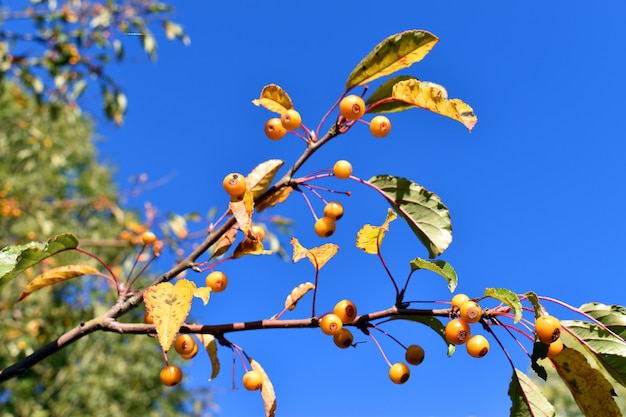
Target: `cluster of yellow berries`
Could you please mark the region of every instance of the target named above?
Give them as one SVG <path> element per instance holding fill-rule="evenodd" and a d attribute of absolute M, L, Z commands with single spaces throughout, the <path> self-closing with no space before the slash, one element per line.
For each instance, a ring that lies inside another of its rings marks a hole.
<path fill-rule="evenodd" d="M 361 119 L 365 113 L 366 109 L 365 103 L 361 97 L 356 95 L 348 95 L 342 99 L 339 106 L 339 110 L 342 116 L 351 121 L 355 121 Z M 391 123 L 387 117 L 378 115 L 374 117 L 369 124 L 372 135 L 378 138 L 383 138 L 391 131 Z"/>
<path fill-rule="evenodd" d="M 453 313 L 459 316 L 453 319 L 448 322 L 445 328 L 445 336 L 447 341 L 452 344 L 457 345 L 466 344 L 466 349 L 469 355 L 476 358 L 482 358 L 488 353 L 490 348 L 488 340 L 483 335 L 477 335 L 471 336 L 470 324 L 479 322 L 482 317 L 482 308 L 474 301 L 464 294 L 456 294 L 452 300 L 452 309 Z"/>
<path fill-rule="evenodd" d="M 535 320 L 535 331 L 537 339 L 548 346 L 547 357 L 552 358 L 558 355 L 563 350 L 564 346 L 562 340 L 560 339 L 561 331 L 561 322 L 556 318 L 549 315 L 542 315 Z"/>
<path fill-rule="evenodd" d="M 354 338 L 351 332 L 347 329 L 343 327 L 344 324 L 353 322 L 357 315 L 357 309 L 354 303 L 349 300 L 345 299 L 338 302 L 334 307 L 332 313 L 325 314 L 319 321 L 319 325 L 322 332 L 327 335 L 332 336 L 335 344 L 342 349 L 351 346 Z"/>
<path fill-rule="evenodd" d="M 272 140 L 279 140 L 283 138 L 288 131 L 293 131 L 299 128 L 301 125 L 302 120 L 300 115 L 295 109 L 289 109 L 278 118 L 276 117 L 268 120 L 265 125 L 265 133 L 268 138 Z"/>
<path fill-rule="evenodd" d="M 399 384 L 404 384 L 410 377 L 410 368 L 403 362 L 396 362 L 389 368 L 389 376 L 392 382 Z M 425 355 L 424 349 L 420 346 L 416 344 L 412 344 L 406 348 L 405 359 L 408 364 L 416 366 L 421 364 L 423 362 Z"/>

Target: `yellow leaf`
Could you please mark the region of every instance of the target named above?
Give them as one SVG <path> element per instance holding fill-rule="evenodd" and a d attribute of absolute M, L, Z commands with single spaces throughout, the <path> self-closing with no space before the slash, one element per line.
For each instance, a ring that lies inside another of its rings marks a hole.
<path fill-rule="evenodd" d="M 621 413 L 613 397 L 614 391 L 611 385 L 600 371 L 591 367 L 589 363 L 585 358 L 583 354 L 572 348 L 565 347 L 558 355 L 551 359 L 558 373 L 569 388 L 572 393 L 577 404 L 585 416 L 592 417 L 596 417 L 621 416 Z"/>
<path fill-rule="evenodd" d="M 202 299 L 203 305 L 207 306 L 210 296 L 211 289 L 207 287 L 198 287 L 193 291 L 193 295 L 194 297 Z"/>
<path fill-rule="evenodd" d="M 273 159 L 261 163 L 250 172 L 246 178 L 246 182 L 247 186 L 251 191 L 254 197 L 256 198 L 262 194 L 270 185 L 278 170 L 284 163 L 283 160 Z"/>
<path fill-rule="evenodd" d="M 288 110 L 293 108 L 293 104 L 288 94 L 279 86 L 275 84 L 268 84 L 262 90 L 259 98 L 252 101 L 257 106 L 261 106 L 271 111 L 282 115 Z"/>
<path fill-rule="evenodd" d="M 389 230 L 389 223 L 397 218 L 396 214 L 392 209 L 388 209 L 387 217 L 382 226 L 374 226 L 367 224 L 362 227 L 357 234 L 356 246 L 369 254 L 377 254 L 384 238 L 385 232 Z"/>
<path fill-rule="evenodd" d="M 247 236 L 251 226 L 252 214 L 254 207 L 254 200 L 252 192 L 247 188 L 242 199 L 237 201 L 229 201 L 229 208 L 233 214 L 235 218 L 240 229 Z"/>
<path fill-rule="evenodd" d="M 311 290 L 315 288 L 314 284 L 310 282 L 305 282 L 295 287 L 287 297 L 285 301 L 285 308 L 290 310 L 294 310 L 299 300 Z"/>
<path fill-rule="evenodd" d="M 335 244 L 330 243 L 310 249 L 310 250 L 303 247 L 299 242 L 297 238 L 293 237 L 290 241 L 293 247 L 294 251 L 292 259 L 294 263 L 297 262 L 305 257 L 307 257 L 313 265 L 318 271 L 337 253 L 339 246 Z"/>
<path fill-rule="evenodd" d="M 22 292 L 18 301 L 22 301 L 34 292 L 44 287 L 56 284 L 74 278 L 86 275 L 100 274 L 96 268 L 86 265 L 67 265 L 49 270 L 38 276 L 28 283 L 26 287 Z"/>
<path fill-rule="evenodd" d="M 263 378 L 261 389 L 261 393 L 264 404 L 266 417 L 273 417 L 275 413 L 276 407 L 276 397 L 273 385 L 270 380 L 267 374 L 261 366 L 255 359 L 249 358 L 249 361 L 252 369 L 257 371 L 261 373 Z"/>
<path fill-rule="evenodd" d="M 375 47 L 354 69 L 348 78 L 346 85 L 347 89 L 364 84 L 381 77 L 394 73 L 401 69 L 409 67 L 414 63 L 421 61 L 430 51 L 438 41 L 438 38 L 431 33 L 421 30 L 410 30 L 388 37 Z"/>
<path fill-rule="evenodd" d="M 284 202 L 294 189 L 290 186 L 286 186 L 279 189 L 275 191 L 265 199 L 257 204 L 256 209 L 259 213 L 266 209 L 266 208 L 275 206 L 276 204 Z"/>
<path fill-rule="evenodd" d="M 210 358 L 212 366 L 212 371 L 210 376 L 209 381 L 213 380 L 219 373 L 220 369 L 220 363 L 217 354 L 217 344 L 214 336 L 207 334 L 198 334 L 197 336 L 200 340 Z"/>
<path fill-rule="evenodd" d="M 274 253 L 269 250 L 265 250 L 261 241 L 257 240 L 253 240 L 246 236 L 246 238 L 241 242 L 238 245 L 235 249 L 232 256 L 234 258 L 238 258 L 247 255 L 268 255 Z"/>
<path fill-rule="evenodd" d="M 174 285 L 168 282 L 161 283 L 146 289 L 143 296 L 148 314 L 153 318 L 157 333 L 158 340 L 164 352 L 168 351 L 180 328 L 186 319 L 191 307 L 191 303 L 195 287 L 194 283 L 185 279 L 181 279 Z"/>
<path fill-rule="evenodd" d="M 446 90 L 437 84 L 426 82 L 421 82 L 415 79 L 410 79 L 396 83 L 393 87 L 392 98 L 426 109 L 461 122 L 465 126 L 471 131 L 477 122 L 477 118 L 470 106 L 458 99 L 448 99 Z"/>
<path fill-rule="evenodd" d="M 211 257 L 218 257 L 225 253 L 231 246 L 234 243 L 237 231 L 238 230 L 236 226 L 232 226 L 218 241 Z"/>

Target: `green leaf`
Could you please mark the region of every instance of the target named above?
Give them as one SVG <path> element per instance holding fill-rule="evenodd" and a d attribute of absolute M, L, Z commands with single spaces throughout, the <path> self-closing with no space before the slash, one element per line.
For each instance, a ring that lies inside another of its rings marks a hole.
<path fill-rule="evenodd" d="M 512 402 L 510 416 L 519 417 L 551 417 L 556 414 L 555 409 L 545 397 L 539 387 L 525 374 L 516 368 L 514 370 L 508 392 Z"/>
<path fill-rule="evenodd" d="M 539 318 L 543 314 L 544 310 L 540 303 L 536 294 L 535 292 L 529 291 L 524 294 L 533 307 L 534 309 L 535 318 Z"/>
<path fill-rule="evenodd" d="M 0 288 L 20 273 L 41 261 L 59 252 L 70 249 L 75 249 L 78 245 L 78 239 L 72 233 L 66 233 L 55 236 L 49 239 L 45 242 L 31 242 L 31 244 L 10 246 L 3 248 L 0 252 Z"/>
<path fill-rule="evenodd" d="M 409 67 L 414 63 L 422 60 L 430 51 L 439 39 L 427 31 L 419 30 L 410 30 L 388 37 L 379 44 L 357 65 L 349 76 L 346 85 L 347 90 L 366 83 L 376 79 L 393 73 L 401 69 Z"/>
<path fill-rule="evenodd" d="M 440 335 L 447 347 L 447 355 L 451 357 L 455 350 L 455 345 L 448 343 L 448 342 L 445 336 L 445 327 L 441 321 L 436 318 L 431 316 L 402 315 L 398 315 L 390 318 L 390 320 L 405 320 L 423 324 L 427 326 Z"/>
<path fill-rule="evenodd" d="M 612 334 L 597 324 L 584 321 L 573 320 L 561 321 L 562 326 L 574 334 L 585 345 L 587 349 L 595 358 L 598 365 L 604 368 L 617 382 L 626 387 L 626 343 L 623 339 Z"/>
<path fill-rule="evenodd" d="M 454 269 L 448 262 L 441 260 L 436 260 L 432 261 L 426 260 L 418 257 L 410 261 L 411 271 L 422 269 L 428 270 L 436 273 L 440 275 L 447 280 L 449 289 L 451 293 L 454 292 L 458 282 L 458 278 L 456 273 Z"/>
<path fill-rule="evenodd" d="M 416 107 L 413 105 L 393 98 L 392 93 L 394 85 L 398 82 L 413 79 L 417 80 L 417 78 L 412 76 L 398 76 L 386 81 L 381 85 L 370 95 L 366 101 L 368 108 L 368 113 L 387 113 L 404 111 Z M 369 108 L 372 105 L 382 100 L 386 100 L 384 104 L 377 105 L 373 108 Z"/>
<path fill-rule="evenodd" d="M 400 216 L 404 218 L 418 238 L 427 249 L 431 258 L 438 256 L 448 247 L 452 240 L 452 228 L 449 211 L 436 194 L 407 179 L 388 175 L 379 175 L 372 178 L 367 182 L 383 195 Z"/>
<path fill-rule="evenodd" d="M 514 313 L 514 324 L 521 320 L 523 311 L 521 303 L 518 296 L 513 292 L 505 288 L 486 288 L 485 290 L 484 297 L 488 297 L 496 299 L 504 303 L 509 306 Z"/>
<path fill-rule="evenodd" d="M 586 417 L 594 417 L 621 416 L 621 413 L 613 397 L 615 393 L 611 385 L 600 371 L 591 367 L 585 358 L 583 354 L 574 349 L 565 347 L 557 356 L 551 359 L 558 373 L 570 390 L 577 404 Z"/>
<path fill-rule="evenodd" d="M 623 306 L 613 305 L 607 305 L 599 303 L 589 303 L 580 307 L 581 310 L 611 329 L 615 333 L 624 339 L 626 336 L 626 310 Z"/>

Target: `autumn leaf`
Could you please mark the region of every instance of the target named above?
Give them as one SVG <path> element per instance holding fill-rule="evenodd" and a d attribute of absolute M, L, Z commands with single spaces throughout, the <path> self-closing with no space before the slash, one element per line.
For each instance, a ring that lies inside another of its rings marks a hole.
<path fill-rule="evenodd" d="M 295 287 L 287 297 L 285 301 L 285 308 L 289 310 L 294 310 L 299 300 L 303 297 L 311 290 L 315 288 L 314 284 L 310 282 L 305 282 Z"/>
<path fill-rule="evenodd" d="M 348 90 L 356 86 L 364 84 L 384 76 L 389 75 L 401 69 L 409 67 L 414 63 L 421 61 L 430 51 L 438 41 L 437 37 L 429 32 L 421 30 L 411 30 L 393 35 L 387 38 L 380 43 L 357 65 L 349 76 L 345 86 Z"/>
<path fill-rule="evenodd" d="M 294 251 L 292 259 L 294 263 L 304 258 L 308 258 L 315 268 L 319 271 L 337 252 L 339 248 L 338 245 L 330 243 L 310 249 L 304 248 L 299 242 L 297 238 L 293 237 L 290 241 L 293 247 Z"/>
<path fill-rule="evenodd" d="M 267 374 L 260 364 L 255 360 L 249 357 L 249 361 L 252 369 L 257 371 L 261 373 L 262 377 L 261 393 L 264 404 L 266 417 L 273 417 L 275 413 L 276 407 L 276 397 L 273 385 L 270 380 Z"/>
<path fill-rule="evenodd" d="M 235 218 L 240 229 L 247 235 L 250 229 L 251 225 L 252 215 L 254 208 L 254 198 L 251 191 L 247 188 L 242 199 L 235 201 L 230 200 L 229 204 L 229 208 L 233 214 Z"/>
<path fill-rule="evenodd" d="M 22 292 L 18 301 L 22 301 L 34 292 L 44 287 L 67 281 L 70 279 L 86 275 L 92 275 L 99 274 L 99 271 L 95 268 L 88 265 L 66 265 L 49 270 L 38 276 L 28 283 L 26 287 Z"/>
<path fill-rule="evenodd" d="M 270 185 L 280 167 L 285 163 L 281 160 L 277 159 L 274 159 L 263 162 L 256 167 L 246 176 L 246 184 L 252 193 L 254 198 L 259 197 Z"/>
<path fill-rule="evenodd" d="M 207 306 L 210 297 L 211 289 L 208 287 L 198 287 L 193 290 L 193 295 L 194 297 L 199 298 L 203 301 L 203 305 Z"/>
<path fill-rule="evenodd" d="M 195 287 L 194 283 L 185 279 L 181 279 L 174 285 L 168 282 L 161 283 L 150 287 L 145 290 L 143 297 L 147 312 L 153 319 L 157 333 L 157 337 L 164 352 L 168 351 L 180 328 L 186 319 L 191 307 L 191 303 Z"/>
<path fill-rule="evenodd" d="M 246 255 L 268 255 L 274 253 L 270 250 L 265 250 L 263 244 L 260 240 L 256 239 L 252 239 L 246 236 L 246 238 L 238 244 L 233 253 L 232 258 L 234 259 L 239 258 Z"/>
<path fill-rule="evenodd" d="M 268 197 L 258 203 L 255 210 L 259 213 L 270 207 L 274 207 L 276 204 L 284 202 L 294 189 L 290 186 L 285 186 L 287 187 L 282 187 L 277 190 L 273 191 Z"/>
<path fill-rule="evenodd" d="M 471 131 L 477 122 L 477 118 L 470 106 L 458 99 L 448 99 L 447 91 L 441 86 L 437 84 L 428 82 L 421 82 L 416 79 L 409 79 L 407 80 L 398 82 L 393 87 L 392 97 L 396 99 L 415 106 L 426 109 L 461 122 L 465 126 Z"/>
<path fill-rule="evenodd" d="M 235 225 L 229 229 L 221 237 L 218 241 L 211 257 L 218 257 L 226 253 L 233 243 L 234 243 L 238 229 Z"/>
<path fill-rule="evenodd" d="M 356 247 L 370 254 L 377 254 L 384 238 L 385 232 L 389 230 L 389 223 L 397 218 L 396 214 L 392 209 L 388 209 L 387 217 L 381 226 L 375 226 L 367 224 L 362 227 L 357 234 Z"/>
<path fill-rule="evenodd" d="M 217 354 L 217 344 L 214 336 L 207 334 L 199 334 L 195 336 L 197 336 L 200 340 L 210 358 L 212 367 L 211 377 L 210 375 L 209 382 L 216 378 L 219 373 L 220 369 L 220 363 Z"/>
<path fill-rule="evenodd" d="M 279 86 L 275 84 L 270 84 L 265 86 L 262 90 L 259 98 L 252 101 L 256 106 L 261 106 L 271 111 L 281 115 L 288 110 L 293 108 L 293 104 L 291 99 L 287 93 Z"/>

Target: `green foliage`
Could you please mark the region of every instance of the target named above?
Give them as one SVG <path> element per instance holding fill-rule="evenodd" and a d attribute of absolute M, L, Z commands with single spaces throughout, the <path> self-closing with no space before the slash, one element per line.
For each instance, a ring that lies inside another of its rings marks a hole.
<path fill-rule="evenodd" d="M 76 246 L 76 237 L 62 233 L 70 230 L 80 237 L 88 237 L 81 244 L 98 245 L 98 252 L 107 263 L 121 258 L 130 246 L 118 236 L 132 216 L 119 207 L 109 168 L 99 163 L 93 141 L 92 123 L 77 108 L 68 107 L 55 118 L 51 116 L 48 105 L 39 106 L 35 99 L 16 85 L 5 81 L 0 90 L 0 144 L 3 154 L 0 170 L 0 243 L 3 247 L 12 244 L 22 245 L 0 255 L 3 283 L 27 262 L 41 261 L 37 267 L 26 270 L 1 289 L 0 306 L 0 332 L 3 336 L 3 347 L 0 351 L 0 369 L 28 355 L 73 327 L 105 311 L 116 301 L 105 279 L 77 280 L 37 291 L 22 303 L 18 303 L 19 294 L 36 271 L 75 261 L 97 265 L 92 259 L 74 252 L 41 260 L 43 255 Z M 167 389 L 160 384 L 158 373 L 163 363 L 156 341 L 149 337 L 125 336 L 108 333 L 100 333 L 74 343 L 21 375 L 0 385 L 0 416 L 117 415 L 169 416 L 186 415 L 180 409 L 192 393 L 179 388 Z M 31 244 L 27 242 L 56 234 L 62 234 L 48 242 Z M 141 322 L 141 312 L 135 311 L 125 317 L 128 321 Z"/>

